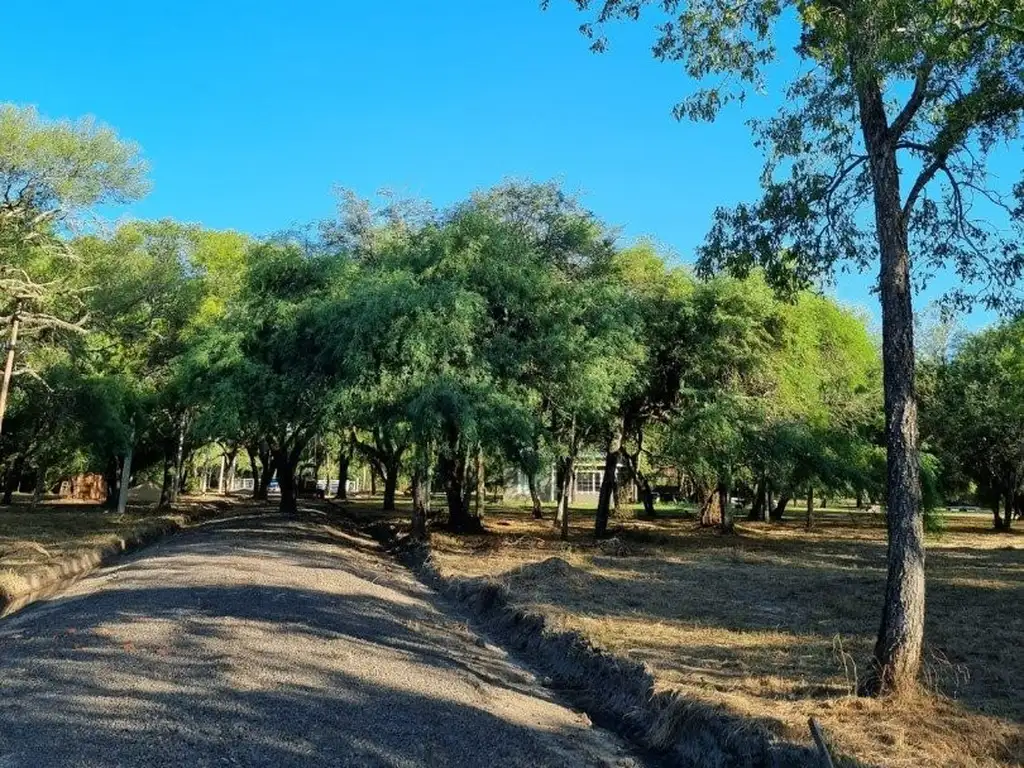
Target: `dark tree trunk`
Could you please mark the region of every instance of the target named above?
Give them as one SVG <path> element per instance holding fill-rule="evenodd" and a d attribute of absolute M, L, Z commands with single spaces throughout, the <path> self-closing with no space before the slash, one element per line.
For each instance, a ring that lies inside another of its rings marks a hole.
<path fill-rule="evenodd" d="M 107 495 L 103 507 L 110 509 L 116 509 L 120 491 L 120 486 L 122 470 L 122 458 L 119 456 L 114 456 L 109 460 L 105 474 L 106 488 Z"/>
<path fill-rule="evenodd" d="M 0 499 L 0 503 L 4 506 L 10 506 L 13 502 L 13 493 L 19 488 L 23 464 L 23 459 L 20 457 L 11 464 L 8 470 L 4 487 L 2 499 Z"/>
<path fill-rule="evenodd" d="M 527 475 L 529 490 L 531 496 L 532 510 L 533 518 L 539 520 L 543 518 L 542 505 L 537 486 L 537 482 L 536 473 L 530 471 Z"/>
<path fill-rule="evenodd" d="M 762 477 L 758 481 L 755 489 L 750 511 L 748 515 L 748 520 L 753 521 L 760 521 L 765 516 L 766 500 L 766 480 Z"/>
<path fill-rule="evenodd" d="M 1000 499 L 998 495 L 996 495 L 992 503 L 993 520 L 994 530 L 1003 530 L 1003 522 L 1000 510 Z"/>
<path fill-rule="evenodd" d="M 617 472 L 622 450 L 623 426 L 622 422 L 617 422 L 610 437 L 607 447 L 604 470 L 595 519 L 595 536 L 599 538 L 606 536 L 612 507 L 616 497 L 617 487 Z"/>
<path fill-rule="evenodd" d="M 861 489 L 857 489 L 856 494 L 856 509 L 863 509 L 863 492 Z"/>
<path fill-rule="evenodd" d="M 387 511 L 394 511 L 396 508 L 396 495 L 399 476 L 399 469 L 397 464 L 384 467 L 384 489 L 382 510 Z"/>
<path fill-rule="evenodd" d="M 780 496 L 776 505 L 770 512 L 770 519 L 773 521 L 779 521 L 783 519 L 787 507 L 790 500 L 790 496 L 788 492 L 783 492 Z"/>
<path fill-rule="evenodd" d="M 721 509 L 721 532 L 728 534 L 733 533 L 735 528 L 732 512 L 732 507 L 730 503 L 730 492 L 727 484 L 723 483 L 719 483 L 718 487 L 719 505 Z"/>
<path fill-rule="evenodd" d="M 1012 489 L 1006 491 L 1004 505 L 1004 520 L 1003 529 L 1006 531 L 1010 531 L 1012 527 L 1012 521 L 1014 506 L 1014 493 Z"/>
<path fill-rule="evenodd" d="M 370 477 L 370 490 L 371 496 L 376 496 L 377 492 L 377 473 L 372 463 L 371 464 L 369 469 Z"/>
<path fill-rule="evenodd" d="M 295 476 L 296 466 L 285 460 L 278 460 L 278 480 L 280 492 L 279 513 L 293 516 L 298 514 L 296 481 Z"/>
<path fill-rule="evenodd" d="M 237 448 L 227 452 L 228 460 L 225 479 L 225 492 L 229 494 L 233 492 L 236 474 L 238 452 Z"/>
<path fill-rule="evenodd" d="M 170 508 L 172 501 L 172 495 L 173 475 L 171 469 L 171 459 L 170 455 L 165 455 L 163 467 L 163 477 L 160 498 L 158 506 L 162 509 Z"/>
<path fill-rule="evenodd" d="M 448 510 L 448 527 L 455 532 L 476 532 L 481 530 L 480 519 L 470 515 L 465 491 L 466 469 L 466 455 L 459 432 L 456 427 L 449 427 L 446 443 L 446 450 L 442 453 L 438 463 L 444 487 Z"/>
<path fill-rule="evenodd" d="M 335 494 L 336 499 L 343 500 L 347 500 L 347 480 L 352 454 L 350 445 L 344 445 L 339 449 L 338 470 L 338 488 Z"/>
<path fill-rule="evenodd" d="M 810 530 L 813 526 L 814 502 L 814 492 L 813 487 L 809 487 L 807 496 L 806 517 L 806 528 Z"/>
<path fill-rule="evenodd" d="M 918 425 L 915 381 L 914 323 L 908 240 L 900 192 L 900 173 L 890 129 L 880 86 L 861 56 L 856 39 L 851 42 L 851 67 L 856 84 L 860 119 L 873 187 L 876 230 L 879 245 L 884 397 L 886 418 L 888 563 L 884 605 L 874 655 L 874 668 L 865 689 L 873 693 L 902 692 L 914 688 L 920 668 L 924 631 L 925 593 L 925 554 L 918 453 Z"/>

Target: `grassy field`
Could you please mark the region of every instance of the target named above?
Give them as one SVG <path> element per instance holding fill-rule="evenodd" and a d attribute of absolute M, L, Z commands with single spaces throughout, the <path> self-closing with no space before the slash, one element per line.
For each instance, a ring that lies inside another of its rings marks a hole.
<path fill-rule="evenodd" d="M 487 534 L 464 537 L 433 535 L 434 561 L 445 575 L 484 576 L 505 583 L 516 601 L 546 615 L 556 627 L 581 630 L 600 646 L 648 663 L 662 684 L 762 723 L 788 738 L 807 741 L 807 717 L 814 715 L 843 750 L 870 764 L 898 768 L 917 766 L 1010 766 L 1024 763 L 1024 651 L 1024 535 L 991 533 L 986 515 L 948 515 L 944 533 L 929 536 L 926 685 L 915 699 L 897 704 L 853 695 L 870 655 L 881 607 L 885 568 L 885 530 L 880 515 L 844 510 L 819 511 L 817 528 L 807 532 L 799 521 L 777 524 L 743 523 L 734 537 L 702 529 L 681 513 L 653 522 L 620 519 L 614 540 L 597 544 L 588 533 L 590 514 L 577 514 L 571 542 L 563 544 L 549 522 L 535 522 L 521 509 L 489 511 Z"/>
<path fill-rule="evenodd" d="M 58 563 L 62 558 L 111 544 L 171 521 L 181 523 L 225 514 L 224 502 L 213 499 L 188 501 L 176 510 L 160 512 L 149 506 L 130 506 L 124 515 L 118 515 L 93 504 L 66 502 L 45 502 L 33 507 L 16 499 L 13 506 L 0 508 L 0 593 L 16 594 L 23 585 L 25 577 L 36 571 Z"/>

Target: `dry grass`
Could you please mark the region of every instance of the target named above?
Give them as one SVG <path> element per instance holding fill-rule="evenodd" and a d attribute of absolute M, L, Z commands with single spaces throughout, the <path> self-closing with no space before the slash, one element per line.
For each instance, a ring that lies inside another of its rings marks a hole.
<path fill-rule="evenodd" d="M 760 721 L 785 738 L 807 742 L 806 718 L 816 716 L 840 749 L 870 764 L 895 768 L 1008 766 L 1024 764 L 1024 656 L 1019 644 L 1024 632 L 1024 536 L 989 533 L 985 516 L 950 517 L 946 533 L 929 537 L 926 686 L 913 700 L 890 701 L 859 698 L 852 694 L 870 656 L 884 582 L 885 534 L 880 520 L 867 514 L 833 512 L 812 532 L 795 523 L 741 525 L 737 536 L 722 537 L 683 518 L 656 522 L 621 521 L 615 541 L 596 544 L 587 532 L 588 519 L 579 519 L 570 544 L 561 543 L 547 522 L 538 523 L 514 509 L 490 513 L 487 534 L 457 538 L 438 533 L 433 540 L 434 562 L 444 575 L 485 576 L 503 583 L 518 603 L 544 614 L 555 627 L 580 630 L 601 646 L 649 664 L 661 685 L 677 689 L 688 698 L 723 706 L 731 713 Z"/>
<path fill-rule="evenodd" d="M 186 503 L 172 511 L 161 512 L 145 507 L 130 507 L 124 515 L 113 513 L 94 505 L 70 502 L 41 504 L 35 507 L 17 505 L 0 508 L 0 594 L 12 595 L 21 592 L 27 584 L 27 577 L 59 563 L 66 558 L 118 543 L 159 527 L 174 523 L 180 525 L 225 514 L 225 504 Z"/>

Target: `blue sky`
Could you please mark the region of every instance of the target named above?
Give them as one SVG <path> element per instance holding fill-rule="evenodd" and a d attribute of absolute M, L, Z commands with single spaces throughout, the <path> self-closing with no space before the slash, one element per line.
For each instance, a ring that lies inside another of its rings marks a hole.
<path fill-rule="evenodd" d="M 50 118 L 92 114 L 141 144 L 152 167 L 153 192 L 129 214 L 148 218 L 167 217 L 260 234 L 330 215 L 333 208 L 332 188 L 341 184 L 367 196 L 384 187 L 446 205 L 506 178 L 558 179 L 628 238 L 649 235 L 687 261 L 705 235 L 714 206 L 755 199 L 760 161 L 743 120 L 756 112 L 731 112 L 713 126 L 675 123 L 669 110 L 687 88 L 679 70 L 651 60 L 649 24 L 616 29 L 611 53 L 592 55 L 576 29 L 582 18 L 563 0 L 541 14 L 537 0 L 400 0 L 385 2 L 154 0 L 150 2 L 54 0 L 47 4 L 47 25 L 39 25 L 38 9 L 24 3 L 5 8 L 5 27 L 23 31 L 7 37 L 5 59 L 24 63 L 10 69 L 0 99 L 34 105 Z M 867 275 L 841 277 L 837 293 L 842 300 L 877 310 Z M 772 108 L 768 101 L 752 107 L 760 113 Z"/>

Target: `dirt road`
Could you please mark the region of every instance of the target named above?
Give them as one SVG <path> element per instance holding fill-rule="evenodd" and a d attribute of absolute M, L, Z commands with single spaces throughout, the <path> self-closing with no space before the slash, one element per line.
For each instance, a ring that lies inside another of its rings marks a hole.
<path fill-rule="evenodd" d="M 638 766 L 616 739 L 558 701 L 497 648 L 483 645 L 436 597 L 367 541 L 314 525 L 270 518 L 230 521 L 179 535 L 78 583 L 64 594 L 0 623 L 0 768 L 136 766 Z"/>

